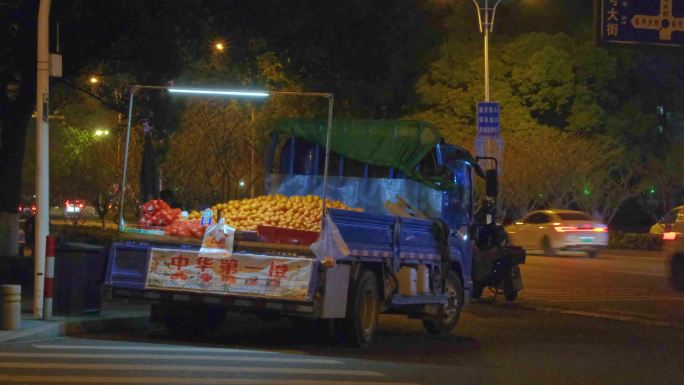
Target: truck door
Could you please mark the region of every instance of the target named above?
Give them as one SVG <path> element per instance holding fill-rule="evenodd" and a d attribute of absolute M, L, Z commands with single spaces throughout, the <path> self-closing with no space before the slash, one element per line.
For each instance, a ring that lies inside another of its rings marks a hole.
<path fill-rule="evenodd" d="M 450 226 L 452 230 L 452 234 L 456 232 L 462 237 L 467 238 L 469 227 L 472 221 L 472 192 L 471 171 L 464 161 L 451 162 L 449 169 L 452 175 L 454 184 L 453 187 L 444 192 L 443 207 L 443 218 Z"/>

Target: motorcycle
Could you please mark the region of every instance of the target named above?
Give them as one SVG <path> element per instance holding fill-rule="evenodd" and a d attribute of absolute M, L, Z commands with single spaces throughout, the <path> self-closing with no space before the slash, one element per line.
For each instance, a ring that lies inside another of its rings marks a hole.
<path fill-rule="evenodd" d="M 489 288 L 494 294 L 496 299 L 499 294 L 503 294 L 506 300 L 511 302 L 516 300 L 519 292 L 523 289 L 522 278 L 519 265 L 524 264 L 526 256 L 525 250 L 519 247 L 510 245 L 500 245 L 487 250 L 478 249 L 474 255 L 473 266 L 473 287 L 471 298 L 475 299 L 479 299 L 482 295 L 485 288 Z"/>
<path fill-rule="evenodd" d="M 519 265 L 525 264 L 526 253 L 523 248 L 512 245 L 503 227 L 492 221 L 493 216 L 489 216 L 486 221 L 475 226 L 476 238 L 472 272 L 473 282 L 473 287 L 471 298 L 476 299 L 480 298 L 485 288 L 489 288 L 495 295 L 503 294 L 507 301 L 515 301 L 522 286 L 522 279 Z M 493 202 L 488 202 L 484 208 L 484 212 L 493 212 Z"/>
<path fill-rule="evenodd" d="M 486 190 L 486 195 L 481 208 L 476 216 L 476 221 L 473 228 L 475 235 L 475 249 L 473 255 L 473 264 L 472 268 L 473 286 L 471 298 L 476 299 L 480 298 L 485 288 L 489 288 L 496 295 L 503 294 L 507 301 L 515 301 L 522 286 L 522 279 L 519 265 L 525 263 L 526 253 L 523 248 L 512 245 L 503 227 L 495 222 L 497 209 L 496 200 L 498 193 L 498 164 L 495 158 L 487 157 L 478 157 L 477 160 L 486 159 L 493 161 L 495 165 L 494 169 L 485 170 Z"/>

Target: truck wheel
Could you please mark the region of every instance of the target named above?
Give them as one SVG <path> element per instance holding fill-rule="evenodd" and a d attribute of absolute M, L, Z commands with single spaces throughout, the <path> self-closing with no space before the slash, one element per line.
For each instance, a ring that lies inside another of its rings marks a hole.
<path fill-rule="evenodd" d="M 684 254 L 675 254 L 671 260 L 671 281 L 675 289 L 680 291 L 684 291 Z"/>
<path fill-rule="evenodd" d="M 370 346 L 376 330 L 379 312 L 379 297 L 377 281 L 375 275 L 370 271 L 366 270 L 362 270 L 351 291 L 348 301 L 347 314 L 347 318 L 343 320 L 335 320 L 335 332 L 337 339 L 350 345 L 363 348 Z"/>
<path fill-rule="evenodd" d="M 442 315 L 440 319 L 436 320 L 423 320 L 424 327 L 430 334 L 444 337 L 450 335 L 457 323 L 460 317 L 460 313 L 464 302 L 463 288 L 460 279 L 456 273 L 450 271 L 447 278 L 445 287 L 448 297 L 448 301 L 447 305 L 443 306 L 441 311 Z"/>
<path fill-rule="evenodd" d="M 184 306 L 176 308 L 165 315 L 164 322 L 166 328 L 172 335 L 184 338 L 191 337 L 196 337 L 203 336 L 217 329 L 223 322 L 225 318 L 225 310 L 206 307 L 200 307 Z"/>
<path fill-rule="evenodd" d="M 549 256 L 555 256 L 557 251 L 551 245 L 549 238 L 545 236 L 542 240 L 542 248 L 544 255 Z"/>
<path fill-rule="evenodd" d="M 519 266 L 512 266 L 507 278 L 504 281 L 504 296 L 507 302 L 514 302 L 517 298 L 519 290 L 514 283 L 514 279 L 520 279 L 520 271 Z"/>

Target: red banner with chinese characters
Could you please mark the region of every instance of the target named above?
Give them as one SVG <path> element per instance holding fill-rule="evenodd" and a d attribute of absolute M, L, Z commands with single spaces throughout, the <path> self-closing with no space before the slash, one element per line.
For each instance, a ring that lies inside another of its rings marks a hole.
<path fill-rule="evenodd" d="M 281 257 L 252 254 L 233 254 L 229 256 L 223 254 L 205 253 L 173 249 L 161 249 L 153 248 L 150 252 L 146 288 L 155 289 L 237 295 L 295 300 L 310 300 L 309 291 L 315 260 L 306 258 Z"/>

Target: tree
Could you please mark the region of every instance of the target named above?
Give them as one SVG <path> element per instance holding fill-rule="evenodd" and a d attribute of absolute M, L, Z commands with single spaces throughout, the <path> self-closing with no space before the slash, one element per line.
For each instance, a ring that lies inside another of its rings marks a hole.
<path fill-rule="evenodd" d="M 630 144 L 619 138 L 633 134 L 629 127 L 638 124 L 639 130 L 649 130 L 649 114 L 640 114 L 644 119 L 635 121 L 633 113 L 624 108 L 626 104 L 615 96 L 615 90 L 622 86 L 619 76 L 621 58 L 605 49 L 592 46 L 581 30 L 575 38 L 565 34 L 529 33 L 498 43 L 491 61 L 493 98 L 502 104 L 502 133 L 506 142 L 502 196 L 504 210 L 514 216 L 530 210 L 547 207 L 580 208 L 606 219 L 611 219 L 622 203 L 639 193 L 645 170 L 634 166 L 636 160 L 627 156 L 625 149 Z M 416 84 L 422 102 L 411 117 L 431 121 L 439 127 L 448 141 L 470 147 L 474 137 L 476 102 L 482 98 L 482 63 L 478 51 L 478 43 L 452 36 L 442 47 L 439 56 Z M 616 139 L 608 142 L 605 133 Z"/>
<path fill-rule="evenodd" d="M 61 206 L 66 199 L 85 199 L 88 205 L 94 206 L 104 224 L 105 217 L 118 202 L 114 193 L 121 179 L 125 132 L 121 114 L 112 110 L 93 97 L 64 84 L 58 84 L 53 90 L 54 108 L 60 119 L 52 122 L 51 126 L 50 151 L 52 155 L 50 166 L 51 188 L 51 206 Z M 35 130 L 30 130 L 24 169 L 24 191 L 34 191 L 34 169 L 35 148 L 32 144 L 35 134 Z M 129 159 L 130 169 L 135 170 L 140 164 L 140 149 L 138 136 L 133 136 L 132 141 L 132 155 Z M 137 187 L 137 181 L 129 179 Z"/>
<path fill-rule="evenodd" d="M 638 190 L 632 185 L 634 175 L 624 162 L 623 152 L 621 147 L 603 137 L 583 138 L 571 133 L 565 133 L 549 128 L 542 128 L 530 135 L 506 135 L 505 167 L 502 192 L 503 207 L 508 216 L 518 217 L 529 211 L 544 208 L 570 208 L 581 209 L 594 214 L 601 219 L 611 219 L 617 209 L 625 200 L 638 194 Z M 619 175 L 623 179 L 616 179 Z"/>
<path fill-rule="evenodd" d="M 290 95 L 284 96 L 274 95 L 264 102 L 249 101 L 207 97 L 186 99 L 179 107 L 181 112 L 180 129 L 168 138 L 169 150 L 162 166 L 166 181 L 189 208 L 245 196 L 248 190 L 258 192 L 263 181 L 265 160 L 269 139 L 268 135 L 279 118 L 290 116 L 312 116 L 319 112 L 323 114 L 327 113 L 322 99 Z M 244 65 L 229 56 L 208 56 L 195 61 L 180 81 L 184 83 L 203 83 L 238 82 L 261 85 L 262 89 L 275 88 L 286 91 L 301 92 L 301 86 L 286 76 L 283 66 L 273 52 L 264 52 L 254 57 L 254 67 Z M 263 47 L 259 42 L 251 42 L 251 47 Z"/>
<path fill-rule="evenodd" d="M 0 191 L 0 256 L 13 255 L 18 254 L 18 215 L 17 208 L 21 199 L 22 171 L 21 165 L 23 160 L 27 129 L 35 103 L 35 90 L 36 72 L 35 68 L 36 17 L 38 10 L 38 0 L 26 0 L 24 1 L 0 1 L 0 66 L 0 183 L 3 187 Z"/>
<path fill-rule="evenodd" d="M 178 75 L 189 57 L 203 46 L 197 42 L 207 42 L 205 19 L 212 13 L 202 0 L 169 1 L 163 8 L 152 2 L 110 0 L 94 2 L 77 0 L 64 3 L 52 10 L 50 19 L 60 21 L 61 31 L 60 46 L 64 57 L 63 80 L 77 87 L 85 72 L 109 75 L 129 74 L 130 83 L 145 83 L 162 84 Z M 0 39 L 3 60 L 0 64 L 0 136 L 0 182 L 3 186 L 0 196 L 0 255 L 15 254 L 17 250 L 18 206 L 21 194 L 22 172 L 27 128 L 35 103 L 35 49 L 38 0 L 20 0 L 16 1 L 0 1 Z M 121 92 L 93 94 L 108 104 L 123 107 L 126 101 Z"/>

